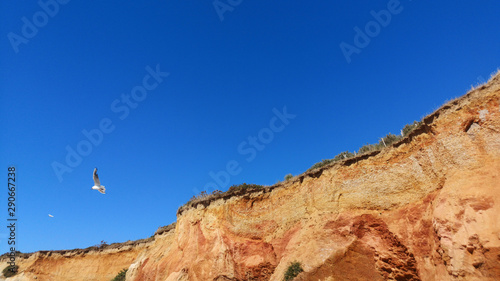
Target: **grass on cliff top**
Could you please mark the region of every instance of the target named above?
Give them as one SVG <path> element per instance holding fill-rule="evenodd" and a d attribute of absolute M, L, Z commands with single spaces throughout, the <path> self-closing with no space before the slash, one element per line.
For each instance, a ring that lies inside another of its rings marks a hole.
<path fill-rule="evenodd" d="M 367 144 L 360 148 L 356 154 L 356 152 L 352 153 L 348 151 L 343 152 L 337 155 L 331 159 L 325 159 L 320 162 L 316 163 L 307 170 L 308 171 L 328 165 L 328 164 L 355 157 L 355 156 L 366 153 L 374 151 L 379 151 L 393 144 L 406 137 L 423 123 L 423 121 L 414 121 L 413 123 L 405 125 L 401 131 L 401 135 L 396 135 L 389 133 L 385 137 L 381 138 L 379 142 L 375 144 Z M 470 92 L 481 87 L 488 83 L 500 75 L 500 68 L 491 74 L 489 80 L 486 82 L 478 82 L 475 86 L 471 85 Z M 445 105 L 454 100 L 459 99 L 457 98 L 445 102 Z"/>
<path fill-rule="evenodd" d="M 157 229 L 155 233 L 150 237 L 153 237 L 154 239 L 154 236 L 163 234 L 164 233 L 168 232 L 176 228 L 176 222 L 174 222 L 166 226 L 162 226 Z"/>
<path fill-rule="evenodd" d="M 232 194 L 237 192 L 240 191 L 252 189 L 260 189 L 265 187 L 263 185 L 243 183 L 238 185 L 233 185 L 229 188 L 227 192 L 223 192 L 219 190 L 215 190 L 210 193 L 205 192 L 207 191 L 202 191 L 201 193 L 197 195 L 192 197 L 186 204 L 186 205 L 190 203 L 202 200 L 208 200 L 212 198 L 216 198 L 224 194 Z"/>
<path fill-rule="evenodd" d="M 325 166 L 331 163 L 337 162 L 355 157 L 355 156 L 374 151 L 378 151 L 384 148 L 389 146 L 398 141 L 409 135 L 413 130 L 420 126 L 421 122 L 414 121 L 412 124 L 407 124 L 401 131 L 401 135 L 395 135 L 390 133 L 385 136 L 381 138 L 379 142 L 375 144 L 367 144 L 359 148 L 358 152 L 353 152 L 346 151 L 342 152 L 331 159 L 325 159 L 320 162 L 316 163 L 307 170 L 308 171 Z"/>
<path fill-rule="evenodd" d="M 198 195 L 194 196 L 187 202 L 182 206 L 178 209 L 181 210 L 187 206 L 192 207 L 196 205 L 200 202 L 209 202 L 216 199 L 220 198 L 224 196 L 230 196 L 249 190 L 263 189 L 266 186 L 255 184 L 251 184 L 244 183 L 237 185 L 232 185 L 225 193 L 219 190 L 215 190 L 209 194 L 205 191 L 201 191 Z"/>
<path fill-rule="evenodd" d="M 365 154 L 372 152 L 381 151 L 381 150 L 394 144 L 408 136 L 412 132 L 423 124 L 423 121 L 414 121 L 413 123 L 405 125 L 401 131 L 401 135 L 395 135 L 390 133 L 380 139 L 379 143 L 371 144 L 366 144 L 353 153 L 348 151 L 342 152 L 330 159 L 325 159 L 311 166 L 306 172 L 306 173 L 312 170 L 323 167 L 329 164 L 346 160 Z M 219 198 L 223 195 L 231 196 L 236 191 L 257 185 L 249 185 L 245 184 L 233 186 L 226 192 L 224 192 L 217 190 L 209 194 L 206 191 L 202 191 L 199 195 L 193 196 L 187 203 L 182 206 L 179 210 L 188 206 L 194 206 L 196 202 L 205 201 L 215 198 Z M 475 86 L 472 86 L 472 90 L 479 88 L 500 76 L 500 69 L 497 69 L 491 76 L 488 82 L 479 84 Z M 294 178 L 293 174 L 287 174 L 284 178 L 285 182 Z M 279 184 L 280 180 L 276 183 Z"/>
<path fill-rule="evenodd" d="M 375 144 L 368 144 L 361 147 L 358 151 L 353 153 L 348 151 L 341 152 L 332 159 L 325 159 L 315 164 L 306 171 L 310 171 L 328 165 L 328 164 L 338 162 L 349 159 L 362 154 L 380 150 L 391 145 L 396 142 L 407 136 L 415 129 L 420 126 L 421 122 L 414 121 L 412 124 L 407 124 L 401 131 L 401 135 L 396 135 L 389 133 L 385 137 L 381 138 L 379 142 Z M 219 198 L 223 196 L 230 196 L 241 191 L 248 190 L 253 190 L 263 188 L 265 186 L 254 184 L 249 184 L 243 183 L 243 184 L 231 186 L 226 192 L 216 190 L 210 193 L 203 191 L 199 194 L 194 196 L 180 208 L 188 206 L 193 206 L 198 202 L 204 202 Z M 293 174 L 287 174 L 283 180 L 287 181 L 293 178 Z"/>

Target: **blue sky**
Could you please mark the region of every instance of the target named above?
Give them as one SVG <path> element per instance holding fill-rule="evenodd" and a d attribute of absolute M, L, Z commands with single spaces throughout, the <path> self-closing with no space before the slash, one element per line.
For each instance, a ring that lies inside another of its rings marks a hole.
<path fill-rule="evenodd" d="M 158 227 L 175 222 L 176 209 L 201 190 L 213 191 L 215 184 L 224 192 L 230 185 L 244 182 L 271 185 L 289 173 L 300 174 L 315 163 L 346 150 L 352 151 L 389 133 L 398 133 L 404 125 L 420 119 L 448 100 L 463 94 L 473 85 L 483 82 L 500 66 L 500 40 L 498 26 L 500 3 L 496 1 L 465 2 L 449 1 L 321 1 L 317 3 L 302 1 L 150 1 L 131 1 L 96 3 L 72 0 L 34 1 L 3 1 L 0 5 L 0 114 L 2 139 L 0 149 L 3 178 L 7 182 L 7 167 L 15 166 L 17 171 L 16 248 L 22 252 L 78 248 L 96 245 L 102 240 L 113 243 L 150 237 Z M 91 189 L 93 167 L 98 167 L 102 184 L 108 189 L 105 196 Z M 7 226 L 7 198 L 5 190 L 0 197 L 1 219 Z M 0 252 L 8 252 L 6 227 L 0 233 Z M 68 148 L 78 154 L 67 161 Z M 346 56 L 341 47 L 343 41 L 351 53 Z M 84 134 L 84 130 L 93 134 L 90 141 Z M 219 185 L 210 175 L 219 178 Z"/>

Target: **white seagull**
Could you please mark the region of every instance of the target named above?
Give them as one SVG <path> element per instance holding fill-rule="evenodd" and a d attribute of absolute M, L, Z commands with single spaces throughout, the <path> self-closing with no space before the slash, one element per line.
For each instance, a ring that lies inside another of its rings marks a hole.
<path fill-rule="evenodd" d="M 55 217 L 53 215 L 49 214 L 47 215 L 50 217 Z"/>
<path fill-rule="evenodd" d="M 97 168 L 95 168 L 93 173 L 94 187 L 93 185 L 92 189 L 98 190 L 100 193 L 105 194 L 105 188 L 104 186 L 100 184 L 100 181 L 97 174 Z"/>

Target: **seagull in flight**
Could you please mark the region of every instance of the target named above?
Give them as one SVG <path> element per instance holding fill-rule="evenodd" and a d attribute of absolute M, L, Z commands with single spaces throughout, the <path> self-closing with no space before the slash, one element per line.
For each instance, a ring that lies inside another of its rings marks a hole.
<path fill-rule="evenodd" d="M 100 182 L 99 178 L 97 174 L 97 168 L 95 168 L 93 174 L 94 185 L 91 189 L 98 190 L 100 193 L 105 194 L 105 188 L 104 186 L 100 184 Z"/>
<path fill-rule="evenodd" d="M 49 214 L 47 215 L 50 217 L 55 217 L 53 215 Z"/>

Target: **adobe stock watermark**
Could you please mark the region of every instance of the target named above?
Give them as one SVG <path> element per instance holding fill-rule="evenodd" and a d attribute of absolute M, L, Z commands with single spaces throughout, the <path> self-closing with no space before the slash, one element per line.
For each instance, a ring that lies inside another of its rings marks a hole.
<path fill-rule="evenodd" d="M 116 127 L 113 123 L 112 119 L 105 117 L 100 120 L 97 128 L 88 130 L 84 129 L 81 132 L 84 138 L 74 146 L 67 145 L 65 148 L 67 153 L 63 162 L 53 161 L 51 165 L 54 172 L 60 182 L 62 182 L 64 173 L 70 173 L 83 162 L 84 157 L 90 155 L 95 147 L 99 146 L 103 142 L 105 134 L 108 134 L 114 131 Z M 138 107 L 139 103 L 143 101 L 147 98 L 148 92 L 155 90 L 164 79 L 170 75 L 169 73 L 160 71 L 160 66 L 158 63 L 155 69 L 149 66 L 145 67 L 147 74 L 145 74 L 140 85 L 136 86 L 131 89 L 130 94 L 121 94 L 120 98 L 115 99 L 110 105 L 111 112 L 115 113 L 120 120 L 125 120 L 129 115 L 132 110 Z"/>
<path fill-rule="evenodd" d="M 383 9 L 378 12 L 371 10 L 370 13 L 373 18 L 373 20 L 367 22 L 365 25 L 363 30 L 357 26 L 354 27 L 355 34 L 353 40 L 353 45 L 342 41 L 339 46 L 348 64 L 352 62 L 351 56 L 354 54 L 360 54 L 362 50 L 368 46 L 373 38 L 377 37 L 381 33 L 382 27 L 386 27 L 390 24 L 393 15 L 399 14 L 403 11 L 403 7 L 399 0 L 389 0 L 387 4 L 387 9 Z"/>
<path fill-rule="evenodd" d="M 236 7 L 240 5 L 243 1 L 244 0 L 214 0 L 213 2 L 213 6 L 221 22 L 224 20 L 224 13 L 229 12 L 233 12 L 235 8 Z"/>
<path fill-rule="evenodd" d="M 269 121 L 268 126 L 265 127 L 259 130 L 257 134 L 248 136 L 246 140 L 241 142 L 237 147 L 237 151 L 239 155 L 244 156 L 247 163 L 254 161 L 258 154 L 258 152 L 262 151 L 274 140 L 275 134 L 282 132 L 290 123 L 290 120 L 295 119 L 296 115 L 287 112 L 287 108 L 285 105 L 281 111 L 275 108 L 271 109 L 274 115 Z M 211 171 L 208 173 L 213 181 L 208 182 L 203 188 L 207 191 L 212 191 L 224 189 L 228 186 L 231 178 L 240 174 L 243 170 L 239 161 L 233 159 L 228 161 L 225 166 L 225 168 L 217 172 Z M 197 195 L 201 192 L 195 188 L 193 190 Z"/>
<path fill-rule="evenodd" d="M 60 9 L 60 5 L 65 5 L 71 1 L 69 0 L 39 0 L 37 3 L 41 9 L 33 14 L 31 19 L 24 17 L 20 18 L 23 23 L 21 30 L 20 35 L 13 32 L 8 32 L 7 36 L 11 45 L 16 55 L 19 51 L 19 46 L 22 44 L 28 44 L 29 40 L 35 37 L 38 33 L 40 28 L 45 27 L 48 23 L 50 18 L 54 17 L 59 13 Z"/>

